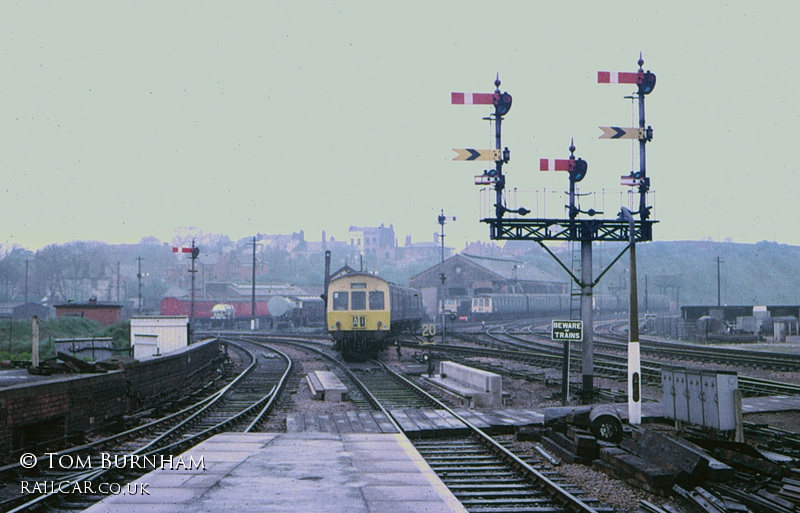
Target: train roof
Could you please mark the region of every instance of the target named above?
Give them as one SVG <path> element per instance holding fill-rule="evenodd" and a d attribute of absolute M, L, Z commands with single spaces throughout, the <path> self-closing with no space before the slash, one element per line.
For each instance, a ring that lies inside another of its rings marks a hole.
<path fill-rule="evenodd" d="M 389 281 L 376 274 L 368 272 L 360 271 L 353 271 L 348 273 L 332 277 L 330 281 L 331 283 L 342 279 L 359 277 L 377 279 L 383 281 L 391 286 L 410 290 L 417 291 L 418 290 L 407 286 L 397 284 Z"/>

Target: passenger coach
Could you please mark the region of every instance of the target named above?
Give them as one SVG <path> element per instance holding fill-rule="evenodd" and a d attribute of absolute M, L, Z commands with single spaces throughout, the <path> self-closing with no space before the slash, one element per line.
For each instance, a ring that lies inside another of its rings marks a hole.
<path fill-rule="evenodd" d="M 331 280 L 328 289 L 327 322 L 329 332 L 335 342 L 336 349 L 342 352 L 344 357 L 373 357 L 387 345 L 392 335 L 405 331 L 415 331 L 419 329 L 424 311 L 420 295 L 417 290 L 391 283 L 373 274 L 359 272 L 344 275 Z"/>

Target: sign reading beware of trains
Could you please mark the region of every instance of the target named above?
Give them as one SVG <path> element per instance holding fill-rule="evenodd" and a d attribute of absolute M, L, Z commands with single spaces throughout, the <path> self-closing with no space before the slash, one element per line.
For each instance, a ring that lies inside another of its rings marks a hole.
<path fill-rule="evenodd" d="M 566 340 L 575 341 L 582 341 L 583 322 L 571 320 L 569 321 L 558 321 L 554 320 L 552 323 L 552 341 L 562 341 Z"/>

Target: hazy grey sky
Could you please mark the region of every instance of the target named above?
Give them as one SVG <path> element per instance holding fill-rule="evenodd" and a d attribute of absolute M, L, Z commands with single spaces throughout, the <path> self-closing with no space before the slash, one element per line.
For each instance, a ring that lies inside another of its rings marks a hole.
<path fill-rule="evenodd" d="M 655 132 L 647 148 L 647 168 L 655 193 L 655 240 L 713 239 L 752 243 L 764 239 L 800 245 L 796 222 L 800 189 L 794 146 L 799 130 L 797 2 L 536 2 L 466 2 L 307 1 L 303 2 L 4 2 L 0 7 L 0 194 L 1 242 L 35 248 L 76 239 L 125 243 L 151 235 L 168 242 L 181 226 L 238 237 L 305 230 L 307 240 L 319 240 L 322 231 L 342 239 L 350 225 L 393 224 L 401 244 L 409 232 L 416 241 L 431 240 L 440 208 L 458 220 L 447 225 L 448 245 L 461 249 L 466 241 L 489 241 L 480 191 L 472 179 L 491 163 L 454 162 L 452 148 L 494 148 L 489 106 L 450 106 L 451 91 L 492 92 L 496 72 L 515 102 L 503 125 L 503 144 L 511 149 L 511 162 L 506 166 L 509 203 L 528 208 L 551 217 L 563 217 L 567 173 L 540 173 L 538 158 L 566 158 L 571 137 L 589 166 L 582 208 L 604 210 L 611 218 L 628 199 L 619 177 L 638 167 L 638 152 L 630 142 L 599 140 L 601 126 L 635 126 L 637 119 L 629 96 L 635 86 L 596 84 L 596 71 L 636 71 L 639 51 L 659 82 L 646 102 L 647 120 Z"/>

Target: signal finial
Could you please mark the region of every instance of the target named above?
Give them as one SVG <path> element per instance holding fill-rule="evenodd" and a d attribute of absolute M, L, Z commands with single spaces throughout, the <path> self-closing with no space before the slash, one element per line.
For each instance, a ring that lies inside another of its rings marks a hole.
<path fill-rule="evenodd" d="M 496 92 L 499 92 L 499 87 L 501 83 L 500 79 L 499 78 L 499 72 L 497 72 L 496 79 L 493 84 L 497 87 Z"/>
<path fill-rule="evenodd" d="M 574 158 L 574 152 L 576 149 L 576 147 L 574 145 L 574 138 L 571 138 L 571 143 L 569 149 L 569 150 L 571 153 L 571 154 L 570 158 Z"/>
<path fill-rule="evenodd" d="M 642 71 L 643 69 L 642 67 L 644 63 L 644 61 L 642 57 L 642 53 L 640 50 L 640 56 L 638 62 L 639 67 L 639 71 Z"/>

